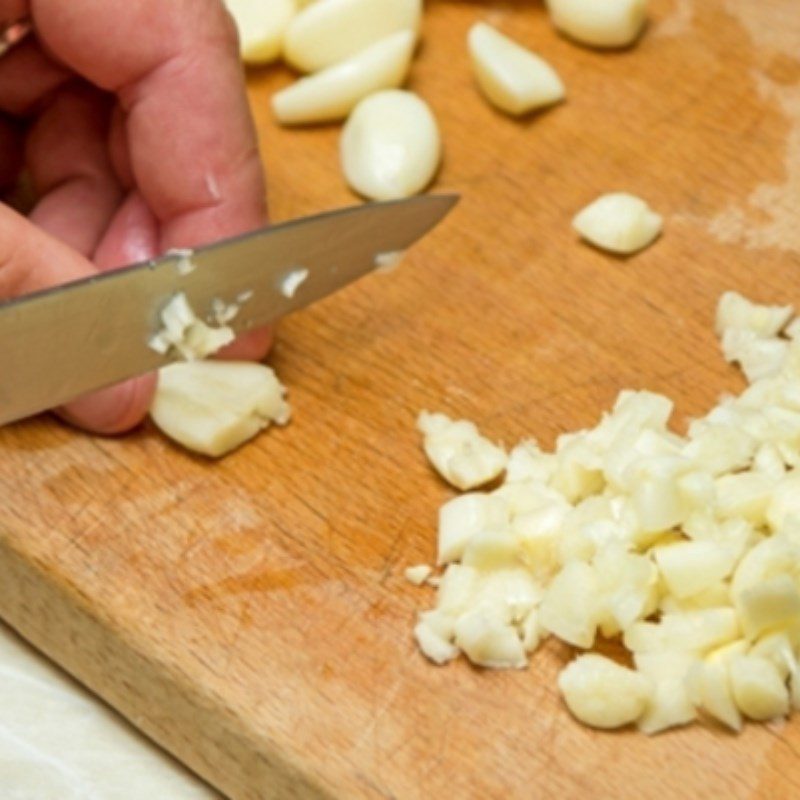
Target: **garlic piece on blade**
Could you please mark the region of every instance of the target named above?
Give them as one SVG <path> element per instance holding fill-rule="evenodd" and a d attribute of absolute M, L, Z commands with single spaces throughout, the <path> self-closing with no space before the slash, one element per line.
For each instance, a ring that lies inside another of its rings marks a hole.
<path fill-rule="evenodd" d="M 545 0 L 552 23 L 559 30 L 570 38 L 580 43 L 599 48 L 613 48 L 624 47 L 631 44 L 638 38 L 645 24 L 648 0 L 559 0 Z"/>
<path fill-rule="evenodd" d="M 586 240 L 597 247 L 618 254 L 630 254 L 645 248 L 655 240 L 662 228 L 662 217 L 651 210 L 643 200 L 631 194 L 619 192 L 602 195 L 577 214 L 572 221 L 573 228 Z"/>
<path fill-rule="evenodd" d="M 468 43 L 473 69 L 478 85 L 485 96 L 493 105 L 511 115 L 521 115 L 535 109 L 553 104 L 563 99 L 565 95 L 564 86 L 554 69 L 543 59 L 504 35 L 486 23 L 477 23 L 469 30 Z"/>
<path fill-rule="evenodd" d="M 387 200 L 408 197 L 422 191 L 434 177 L 441 157 L 441 141 L 437 123 L 428 105 L 416 95 L 410 92 L 395 89 L 377 92 L 364 99 L 355 107 L 343 129 L 340 141 L 340 157 L 345 178 L 352 189 L 365 197 L 376 200 Z"/>
<path fill-rule="evenodd" d="M 414 48 L 415 34 L 409 30 L 401 30 L 382 38 L 356 54 L 315 74 L 301 79 L 272 96 L 273 111 L 278 121 L 285 125 L 310 123 L 335 120 L 345 118 L 360 100 L 377 91 L 401 86 L 406 77 Z"/>
<path fill-rule="evenodd" d="M 603 656 L 591 653 L 579 656 L 562 670 L 558 678 L 558 686 L 571 713 L 580 721 L 595 728 L 606 729 L 618 728 L 638 720 L 646 710 L 652 694 L 652 686 L 649 679 L 634 671 L 621 666 Z"/>
<path fill-rule="evenodd" d="M 422 13 L 422 0 L 319 0 L 304 9 L 293 19 L 286 32 L 284 43 L 284 57 L 293 66 L 303 72 L 315 72 L 348 58 L 389 34 L 406 29 L 412 31 L 416 37 Z"/>
<path fill-rule="evenodd" d="M 290 409 L 284 398 L 285 390 L 271 369 L 263 365 L 247 362 L 219 361 L 196 361 L 169 365 L 160 370 L 157 389 L 150 411 L 151 418 L 164 433 L 190 450 L 213 457 L 220 457 L 241 445 L 271 423 L 282 425 L 289 421 Z"/>
<path fill-rule="evenodd" d="M 507 458 L 505 452 L 480 434 L 475 425 L 464 420 L 455 421 L 443 414 L 422 411 L 419 416 L 417 426 L 424 436 L 423 447 L 430 462 L 441 476 L 456 488 L 466 490 L 483 485 L 493 480 L 503 472 Z"/>
<path fill-rule="evenodd" d="M 235 22 L 239 33 L 240 53 L 244 62 L 251 65 L 265 64 L 276 60 L 281 54 L 284 35 L 295 13 L 294 0 L 224 0 L 224 3 Z"/>

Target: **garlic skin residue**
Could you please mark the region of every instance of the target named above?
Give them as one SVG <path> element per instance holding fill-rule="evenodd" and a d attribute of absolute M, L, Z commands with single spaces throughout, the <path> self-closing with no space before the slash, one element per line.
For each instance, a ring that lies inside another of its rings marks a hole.
<path fill-rule="evenodd" d="M 224 325 L 214 328 L 199 319 L 191 307 L 184 293 L 180 292 L 173 297 L 161 311 L 160 316 L 162 327 L 147 343 L 151 349 L 163 355 L 171 355 L 173 351 L 188 361 L 204 358 L 214 353 L 234 340 L 235 334 L 231 328 Z"/>
<path fill-rule="evenodd" d="M 572 221 L 573 228 L 586 240 L 597 247 L 614 253 L 626 255 L 639 251 L 653 242 L 661 232 L 663 223 L 662 217 L 651 210 L 644 201 L 633 195 L 619 192 L 602 195 L 577 214 Z"/>
<path fill-rule="evenodd" d="M 164 433 L 190 450 L 212 457 L 220 457 L 235 449 L 272 423 L 283 425 L 289 421 L 290 409 L 284 398 L 286 391 L 270 368 L 257 363 L 226 361 L 197 361 L 169 365 L 159 371 L 158 385 L 150 411 L 151 418 Z"/>
<path fill-rule="evenodd" d="M 347 59 L 310 76 L 300 79 L 272 96 L 272 108 L 277 120 L 284 125 L 314 123 L 345 118 L 360 100 L 379 90 L 399 87 L 404 81 L 408 72 L 416 39 L 415 34 L 409 30 L 401 30 L 381 39 Z"/>
<path fill-rule="evenodd" d="M 295 13 L 295 0 L 224 0 L 224 3 L 235 22 L 239 35 L 241 56 L 244 62 L 251 65 L 262 65 L 276 60 L 281 54 L 284 35 Z"/>
<path fill-rule="evenodd" d="M 570 38 L 580 43 L 599 48 L 615 48 L 629 46 L 640 36 L 646 21 L 648 0 L 604 0 L 600 3 L 595 0 L 546 0 L 546 5 L 552 22 L 555 27 Z"/>
<path fill-rule="evenodd" d="M 555 70 L 543 59 L 485 23 L 477 23 L 469 30 L 468 43 L 474 72 L 478 85 L 485 96 L 493 105 L 511 115 L 522 115 L 535 109 L 550 105 L 563 99 L 565 95 L 564 86 Z"/>
<path fill-rule="evenodd" d="M 754 356 L 751 384 L 739 397 L 726 397 L 680 436 L 667 428 L 674 406 L 667 397 L 644 391 L 624 391 L 595 427 L 559 436 L 553 452 L 545 452 L 529 439 L 486 460 L 474 455 L 494 446 L 482 438 L 473 424 L 423 412 L 420 422 L 427 454 L 439 473 L 465 490 L 506 473 L 502 484 L 491 491 L 470 491 L 447 501 L 439 512 L 438 547 L 439 582 L 435 607 L 420 613 L 413 634 L 424 655 L 441 665 L 463 653 L 472 663 L 499 668 L 520 668 L 548 634 L 588 651 L 602 638 L 617 638 L 634 657 L 634 671 L 594 653 L 581 656 L 562 672 L 558 684 L 573 716 L 590 726 L 607 729 L 632 724 L 649 735 L 707 716 L 738 732 L 745 718 L 760 721 L 785 718 L 800 702 L 800 339 L 791 338 L 800 326 L 789 307 L 760 305 L 728 292 L 719 301 L 716 328 L 723 338 L 733 330 L 782 347 L 780 360 L 761 350 L 761 362 Z"/>
<path fill-rule="evenodd" d="M 434 177 L 441 158 L 441 141 L 437 123 L 428 105 L 414 93 L 400 90 L 385 90 L 371 95 L 359 103 L 353 111 L 343 129 L 340 141 L 340 154 L 343 172 L 348 183 L 359 194 L 374 200 L 388 200 L 409 197 L 423 190 Z"/>
<path fill-rule="evenodd" d="M 363 50 L 375 42 L 397 31 L 408 30 L 417 35 L 422 13 L 422 0 L 319 0 L 304 9 L 293 19 L 286 32 L 284 43 L 284 59 L 301 72 L 316 72 L 346 59 Z"/>

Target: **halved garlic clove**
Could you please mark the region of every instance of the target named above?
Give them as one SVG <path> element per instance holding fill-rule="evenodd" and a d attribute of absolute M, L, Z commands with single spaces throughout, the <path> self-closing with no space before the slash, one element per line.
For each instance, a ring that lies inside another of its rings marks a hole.
<path fill-rule="evenodd" d="M 538 108 L 550 105 L 563 99 L 565 95 L 564 87 L 557 73 L 545 60 L 501 33 L 486 23 L 476 23 L 469 31 L 468 44 L 475 76 L 481 91 L 493 105 L 511 115 L 521 115 Z"/>
<path fill-rule="evenodd" d="M 219 457 L 238 447 L 273 422 L 282 425 L 289 421 L 290 409 L 284 398 L 285 390 L 271 369 L 263 365 L 247 362 L 219 361 L 197 361 L 169 365 L 159 371 L 158 386 L 150 411 L 154 423 L 168 436 L 192 451 L 213 457 Z"/>
<path fill-rule="evenodd" d="M 266 64 L 275 60 L 281 55 L 284 35 L 296 11 L 294 0 L 224 0 L 225 5 L 235 21 L 239 33 L 240 51 L 243 62 L 252 65 Z"/>
<path fill-rule="evenodd" d="M 301 79 L 272 96 L 272 109 L 279 122 L 286 125 L 319 122 L 341 119 L 347 116 L 360 100 L 377 91 L 400 86 L 406 78 L 414 47 L 415 35 L 411 30 L 401 30 L 381 39 L 349 58 L 310 76 Z"/>
<path fill-rule="evenodd" d="M 318 0 L 297 14 L 291 23 L 284 38 L 284 57 L 294 67 L 305 72 L 314 72 L 346 59 L 393 32 L 406 29 L 417 33 L 423 8 L 421 0 Z"/>
<path fill-rule="evenodd" d="M 570 38 L 580 43 L 599 48 L 613 48 L 624 47 L 631 44 L 638 38 L 645 24 L 647 11 L 647 0 L 604 0 L 600 3 L 595 0 L 545 0 L 552 23 L 559 30 Z"/>
<path fill-rule="evenodd" d="M 397 89 L 380 91 L 362 100 L 354 109 L 344 127 L 340 142 L 340 155 L 344 175 L 350 187 L 363 196 L 376 200 L 387 200 L 408 197 L 422 191 L 434 177 L 441 157 L 441 144 L 438 126 L 429 106 L 415 94 Z"/>
<path fill-rule="evenodd" d="M 651 210 L 644 201 L 634 195 L 619 192 L 603 195 L 591 203 L 575 216 L 572 222 L 573 227 L 585 240 L 602 249 L 619 254 L 630 254 L 640 250 L 652 243 L 662 230 L 662 217 Z"/>
<path fill-rule="evenodd" d="M 603 656 L 591 653 L 579 656 L 562 670 L 558 678 L 558 686 L 570 711 L 580 721 L 595 728 L 606 729 L 618 728 L 638 720 L 646 710 L 652 694 L 652 685 L 649 679 L 637 672 L 624 667 Z"/>

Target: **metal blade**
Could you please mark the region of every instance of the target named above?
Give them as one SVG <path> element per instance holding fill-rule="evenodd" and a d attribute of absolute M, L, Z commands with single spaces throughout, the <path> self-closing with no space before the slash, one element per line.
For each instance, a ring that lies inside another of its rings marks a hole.
<path fill-rule="evenodd" d="M 182 275 L 181 259 L 173 255 L 0 304 L 0 425 L 69 401 L 82 394 L 155 369 L 170 361 L 152 350 L 147 343 L 160 326 L 160 312 L 175 294 L 183 291 L 198 316 L 206 319 L 216 301 L 231 303 L 251 294 L 230 326 L 237 332 L 270 323 L 331 293 L 373 270 L 380 255 L 406 249 L 437 224 L 457 201 L 456 196 L 423 196 L 405 200 L 369 204 L 293 221 L 200 248 L 192 252 L 193 271 Z M 309 270 L 306 278 L 290 297 L 286 277 L 298 270 Z"/>

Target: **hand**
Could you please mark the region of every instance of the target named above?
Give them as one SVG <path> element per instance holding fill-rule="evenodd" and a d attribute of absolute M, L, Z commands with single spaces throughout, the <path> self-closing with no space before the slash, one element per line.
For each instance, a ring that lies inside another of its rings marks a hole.
<path fill-rule="evenodd" d="M 218 0 L 131 0 L 127 3 L 97 0 L 0 0 L 0 25 L 28 17 L 36 32 L 0 58 L 0 192 L 13 184 L 23 168 L 28 171 L 37 200 L 27 220 L 0 202 L 0 298 L 12 297 L 152 257 L 172 247 L 189 247 L 260 226 L 265 222 L 265 193 L 256 137 L 249 112 L 233 23 Z M 147 376 L 86 396 L 58 410 L 63 419 L 100 433 L 117 433 L 136 425 L 148 411 L 156 377 Z M 236 341 L 222 354 L 247 359 L 261 359 L 270 345 L 271 333 L 262 329 Z"/>

